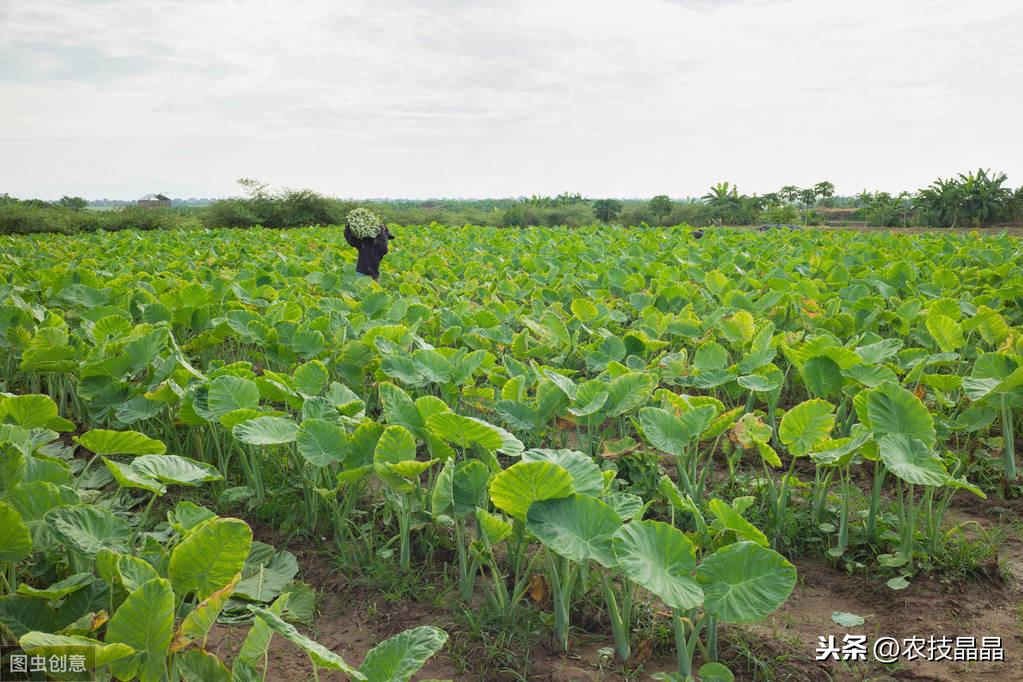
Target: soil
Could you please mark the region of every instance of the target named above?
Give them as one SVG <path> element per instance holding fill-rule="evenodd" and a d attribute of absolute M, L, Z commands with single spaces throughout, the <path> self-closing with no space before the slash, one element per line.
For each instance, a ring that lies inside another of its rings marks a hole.
<path fill-rule="evenodd" d="M 887 587 L 882 576 L 850 575 L 819 559 L 795 559 L 799 577 L 790 601 L 760 624 L 721 627 L 722 657 L 740 681 L 785 680 L 796 682 L 882 680 L 953 682 L 964 680 L 1023 681 L 1023 540 L 1011 535 L 1001 546 L 997 566 L 985 576 L 961 584 L 927 577 L 915 577 L 906 589 L 895 591 Z M 481 674 L 471 668 L 483 654 L 483 645 L 459 633 L 446 598 L 427 603 L 409 600 L 389 601 L 381 593 L 351 584 L 312 543 L 293 543 L 288 547 L 298 556 L 302 570 L 300 576 L 320 591 L 317 619 L 312 627 L 300 629 L 356 665 L 375 644 L 407 628 L 429 624 L 440 626 L 454 635 L 447 645 L 413 680 L 536 680 L 548 682 L 649 679 L 653 673 L 676 670 L 671 647 L 634 641 L 635 651 L 645 658 L 642 670 L 625 677 L 615 664 L 602 663 L 599 649 L 613 645 L 606 627 L 573 635 L 572 654 L 562 655 L 551 642 L 541 641 L 529 652 L 530 667 L 524 677 L 518 674 Z M 1001 637 L 1005 662 L 966 662 L 914 660 L 885 665 L 868 658 L 868 662 L 814 661 L 820 637 L 834 635 L 839 646 L 844 635 L 867 635 L 868 647 L 882 635 L 896 639 L 942 637 Z M 270 647 L 268 679 L 295 682 L 313 679 L 307 655 L 276 635 Z M 949 523 L 975 521 L 986 528 L 1020 517 L 1022 502 L 1011 500 L 994 503 L 954 505 L 948 512 Z M 243 641 L 247 627 L 218 625 L 210 635 L 209 649 L 230 660 Z M 834 611 L 856 614 L 866 619 L 861 627 L 842 627 L 831 620 Z M 268 527 L 255 527 L 259 538 L 281 547 L 283 538 L 273 537 Z M 320 670 L 320 680 L 346 680 L 342 674 Z M 460 648 L 456 658 L 451 647 Z"/>

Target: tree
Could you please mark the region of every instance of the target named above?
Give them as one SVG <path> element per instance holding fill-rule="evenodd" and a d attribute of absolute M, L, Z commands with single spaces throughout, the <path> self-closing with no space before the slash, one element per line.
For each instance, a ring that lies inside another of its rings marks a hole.
<path fill-rule="evenodd" d="M 710 188 L 710 191 L 702 197 L 705 202 L 713 206 L 720 208 L 735 207 L 739 202 L 737 187 L 726 181 L 718 183 Z"/>
<path fill-rule="evenodd" d="M 787 185 L 780 189 L 777 194 L 785 201 L 789 203 L 795 203 L 800 198 L 801 190 L 797 186 L 791 185 Z"/>
<path fill-rule="evenodd" d="M 614 199 L 601 199 L 593 201 L 593 210 L 598 220 L 605 223 L 609 223 L 615 219 L 622 211 L 623 205 L 621 201 Z"/>
<path fill-rule="evenodd" d="M 823 181 L 814 185 L 813 189 L 816 195 L 822 198 L 829 198 L 833 196 L 835 191 L 835 185 L 829 181 Z"/>
<path fill-rule="evenodd" d="M 56 203 L 61 206 L 75 211 L 84 210 L 88 205 L 88 201 L 81 197 L 73 197 L 65 195 Z"/>
<path fill-rule="evenodd" d="M 672 212 L 673 204 L 670 198 L 666 195 L 657 195 L 650 199 L 648 207 L 652 214 L 658 218 L 662 218 Z"/>

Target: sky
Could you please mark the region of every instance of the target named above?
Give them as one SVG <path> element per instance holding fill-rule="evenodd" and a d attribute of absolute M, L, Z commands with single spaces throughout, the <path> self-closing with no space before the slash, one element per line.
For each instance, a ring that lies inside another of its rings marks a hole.
<path fill-rule="evenodd" d="M 0 0 L 0 192 L 22 197 L 133 198 L 156 191 L 180 198 L 240 195 L 237 178 L 254 177 L 275 187 L 308 188 L 341 197 L 502 197 L 575 191 L 590 197 L 698 196 L 717 181 L 729 181 L 748 193 L 831 180 L 841 195 L 868 189 L 914 190 L 936 179 L 982 167 L 1006 172 L 1013 187 L 1023 183 L 1023 2 L 1012 0 L 357 0 L 262 1 L 110 0 Z"/>

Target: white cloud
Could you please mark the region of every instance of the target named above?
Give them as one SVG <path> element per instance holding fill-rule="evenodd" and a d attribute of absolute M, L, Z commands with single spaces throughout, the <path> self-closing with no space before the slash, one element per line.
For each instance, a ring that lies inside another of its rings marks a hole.
<path fill-rule="evenodd" d="M 1013 184 L 1023 183 L 1023 137 L 1016 119 L 1023 104 L 1023 52 L 1016 35 L 1023 22 L 1023 6 L 1013 0 L 933 1 L 712 0 L 514 0 L 364 0 L 301 2 L 55 1 L 5 0 L 0 18 L 0 192 L 51 197 L 66 193 L 126 197 L 159 190 L 178 196 L 231 194 L 240 175 L 347 196 L 501 196 L 571 190 L 594 196 L 700 195 L 710 183 L 727 178 L 748 192 L 831 179 L 845 194 L 868 188 L 910 189 L 958 171 L 986 165 L 1008 173 Z"/>

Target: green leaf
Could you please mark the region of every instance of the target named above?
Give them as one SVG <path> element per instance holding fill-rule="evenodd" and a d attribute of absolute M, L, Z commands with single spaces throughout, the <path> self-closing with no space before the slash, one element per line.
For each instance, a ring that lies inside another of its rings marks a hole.
<path fill-rule="evenodd" d="M 120 679 L 129 679 L 137 675 L 140 682 L 160 682 L 164 677 L 170 644 L 173 636 L 174 616 L 174 594 L 168 581 L 160 577 L 149 581 L 131 593 L 119 607 L 107 625 L 106 643 L 122 643 L 134 649 L 136 653 L 130 657 L 117 660 L 110 663 L 111 672 Z"/>
<path fill-rule="evenodd" d="M 933 454 L 929 446 L 917 439 L 904 434 L 893 434 L 882 436 L 878 442 L 879 455 L 890 472 L 899 478 L 909 483 L 930 486 L 941 486 L 949 482 L 950 476 L 940 458 Z"/>
<path fill-rule="evenodd" d="M 524 450 L 524 446 L 516 437 L 505 430 L 476 418 L 459 415 L 452 412 L 441 412 L 429 416 L 426 421 L 428 430 L 439 438 L 465 448 L 475 443 L 489 450 L 511 455 L 518 455 Z"/>
<path fill-rule="evenodd" d="M 856 627 L 863 625 L 865 621 L 863 617 L 852 613 L 837 611 L 833 611 L 831 615 L 832 622 L 847 628 Z"/>
<path fill-rule="evenodd" d="M 234 518 L 215 518 L 203 524 L 190 533 L 172 552 L 168 572 L 177 594 L 182 596 L 195 592 L 200 599 L 205 599 L 226 585 L 243 569 L 252 541 L 252 531 L 245 522 Z"/>
<path fill-rule="evenodd" d="M 733 682 L 734 678 L 733 674 L 727 667 L 720 663 L 716 662 L 702 664 L 698 672 L 700 682 Z"/>
<path fill-rule="evenodd" d="M 131 646 L 121 643 L 104 643 L 94 639 L 80 636 L 70 636 L 34 631 L 23 635 L 18 642 L 21 647 L 28 655 L 45 657 L 56 656 L 66 656 L 70 653 L 85 655 L 87 663 L 98 668 L 133 655 L 135 651 Z"/>
<path fill-rule="evenodd" d="M 222 480 L 220 473 L 211 465 L 188 458 L 175 455 L 144 455 L 134 459 L 131 464 L 131 468 L 143 475 L 153 478 L 167 484 L 193 486 L 212 481 Z"/>
<path fill-rule="evenodd" d="M 523 462 L 538 461 L 547 461 L 564 468 L 572 477 L 575 491 L 582 494 L 598 497 L 603 494 L 604 486 L 603 474 L 594 460 L 586 454 L 576 451 L 565 449 L 532 449 L 523 453 L 522 458 Z"/>
<path fill-rule="evenodd" d="M 933 313 L 926 319 L 926 327 L 937 343 L 942 352 L 952 352 L 963 346 L 965 341 L 961 324 L 946 315 Z"/>
<path fill-rule="evenodd" d="M 494 506 L 520 521 L 524 521 L 530 505 L 539 500 L 566 497 L 575 492 L 572 478 L 569 472 L 562 467 L 549 462 L 519 462 L 497 474 L 490 482 L 490 495 Z"/>
<path fill-rule="evenodd" d="M 88 450 L 98 455 L 145 455 L 149 454 L 158 455 L 165 453 L 166 447 L 163 442 L 151 438 L 135 431 L 115 431 L 103 429 L 94 429 L 72 439 L 77 443 Z"/>
<path fill-rule="evenodd" d="M 369 682 L 408 682 L 414 674 L 422 668 L 426 661 L 439 651 L 448 639 L 447 633 L 440 629 L 432 626 L 420 626 L 403 632 L 382 642 L 368 652 L 359 670 Z"/>
<path fill-rule="evenodd" d="M 661 598 L 670 607 L 684 610 L 699 606 L 704 600 L 703 591 L 691 575 L 695 562 L 695 549 L 693 544 L 683 532 L 666 523 L 650 520 L 631 522 L 623 526 L 613 535 L 612 544 L 617 563 L 632 581 Z"/>
<path fill-rule="evenodd" d="M 193 641 L 204 639 L 215 624 L 216 620 L 241 578 L 240 572 L 226 585 L 199 603 L 186 615 L 178 629 L 176 640 Z"/>
<path fill-rule="evenodd" d="M 824 398 L 838 395 L 841 390 L 843 382 L 843 377 L 837 363 L 829 357 L 821 356 L 816 356 L 809 359 L 803 366 L 801 373 L 808 388 L 813 395 L 819 398 Z"/>
<path fill-rule="evenodd" d="M 615 567 L 616 561 L 612 548 L 612 536 L 622 525 L 621 519 L 615 511 L 602 501 L 592 496 L 577 493 L 569 497 L 541 500 L 533 503 L 527 512 L 526 528 L 554 552 L 573 561 L 581 563 L 592 559 L 607 568 Z"/>
<path fill-rule="evenodd" d="M 75 429 L 74 424 L 59 416 L 57 404 L 48 396 L 37 394 L 28 394 L 5 397 L 0 397 L 0 423 L 11 423 L 28 430 L 39 428 L 49 429 L 55 431 L 70 431 Z"/>
<path fill-rule="evenodd" d="M 714 498 L 708 504 L 710 510 L 725 530 L 734 532 L 738 538 L 752 541 L 765 547 L 769 544 L 766 535 L 743 517 L 725 501 Z"/>
<path fill-rule="evenodd" d="M 297 450 L 306 461 L 315 466 L 321 467 L 343 462 L 348 453 L 348 446 L 347 435 L 343 428 L 331 422 L 320 419 L 305 419 L 301 424 L 296 435 Z"/>
<path fill-rule="evenodd" d="M 51 631 L 58 628 L 57 616 L 54 610 L 46 601 L 21 595 L 9 595 L 0 598 L 0 633 L 16 639 L 32 631 Z"/>
<path fill-rule="evenodd" d="M 273 445 L 290 443 L 296 440 L 298 427 L 294 422 L 287 418 L 272 416 L 264 416 L 248 420 L 235 426 L 232 431 L 233 435 L 242 442 L 253 445 Z"/>
<path fill-rule="evenodd" d="M 178 655 L 175 659 L 183 682 L 231 682 L 232 676 L 225 666 L 215 654 L 199 649 L 192 649 Z"/>
<path fill-rule="evenodd" d="M 118 575 L 125 590 L 131 592 L 137 589 L 150 580 L 160 576 L 153 566 L 141 558 L 130 555 L 123 555 L 118 559 L 117 568 Z"/>
<path fill-rule="evenodd" d="M 248 379 L 227 375 L 217 377 L 210 383 L 207 398 L 207 408 L 214 418 L 218 418 L 234 410 L 243 409 L 257 409 L 259 404 L 259 389 L 255 382 Z"/>
<path fill-rule="evenodd" d="M 137 471 L 129 464 L 123 464 L 103 456 L 104 463 L 118 485 L 124 488 L 135 488 L 149 491 L 157 495 L 163 495 L 166 491 L 166 486 L 158 480 Z"/>
<path fill-rule="evenodd" d="M 18 585 L 17 594 L 48 600 L 58 600 L 92 583 L 94 578 L 92 573 L 77 573 L 55 583 L 46 588 L 40 589 L 32 587 L 24 583 Z"/>
<path fill-rule="evenodd" d="M 28 557 L 32 551 L 32 538 L 29 530 L 18 511 L 5 502 L 0 501 L 0 562 L 9 562 L 16 563 Z"/>
<path fill-rule="evenodd" d="M 792 454 L 798 457 L 808 454 L 813 447 L 827 438 L 834 426 L 835 417 L 832 411 L 833 407 L 830 403 L 819 399 L 813 399 L 798 404 L 785 413 L 779 427 L 779 436 L 781 440 L 789 449 Z"/>
<path fill-rule="evenodd" d="M 95 556 L 100 550 L 105 548 L 118 552 L 126 552 L 131 530 L 127 522 L 108 511 L 91 505 L 63 506 L 53 508 L 46 513 L 44 521 L 50 529 L 61 540 L 64 545 L 90 557 Z"/>
<path fill-rule="evenodd" d="M 893 383 L 885 383 L 866 392 L 865 406 L 870 428 L 878 438 L 888 434 L 899 434 L 920 440 L 929 447 L 934 445 L 936 438 L 933 419 L 929 411 L 916 395 L 904 388 Z"/>
<path fill-rule="evenodd" d="M 775 551 L 751 542 L 739 542 L 722 548 L 703 560 L 697 570 L 697 579 L 702 586 L 706 595 L 704 605 L 705 610 L 722 622 L 741 623 L 758 621 L 781 606 L 789 598 L 796 581 L 796 569 L 791 563 Z"/>
<path fill-rule="evenodd" d="M 274 632 L 287 639 L 304 651 L 317 666 L 341 672 L 356 680 L 368 680 L 367 676 L 347 664 L 341 656 L 302 634 L 292 625 L 283 620 L 280 616 L 267 609 L 256 606 L 249 606 L 250 610 Z"/>
<path fill-rule="evenodd" d="M 239 651 L 236 666 L 240 663 L 255 666 L 263 663 L 271 642 L 273 632 L 264 619 L 255 618 L 245 638 Z M 279 616 L 283 613 L 290 598 L 290 594 L 281 594 L 269 608 L 271 612 Z"/>

